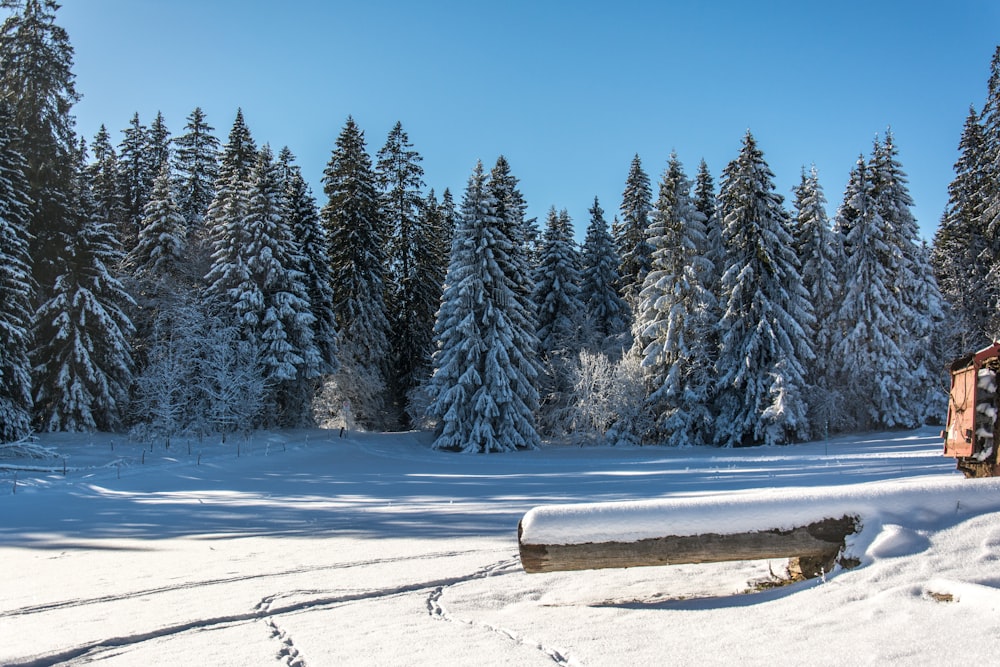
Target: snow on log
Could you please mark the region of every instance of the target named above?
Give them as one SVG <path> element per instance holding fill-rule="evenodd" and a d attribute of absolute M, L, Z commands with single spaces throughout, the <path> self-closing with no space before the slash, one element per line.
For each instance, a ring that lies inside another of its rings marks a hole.
<path fill-rule="evenodd" d="M 855 535 L 863 530 L 869 543 L 885 523 L 906 524 L 908 518 L 959 518 L 1000 494 L 1000 480 L 967 480 L 958 477 L 922 479 L 912 483 L 884 483 L 805 489 L 773 489 L 643 501 L 541 506 L 527 511 L 518 526 L 518 538 L 522 565 L 528 573 L 777 558 L 801 559 L 804 576 L 815 576 L 817 567 L 827 571 L 841 550 L 852 559 L 863 557 L 866 543 Z"/>

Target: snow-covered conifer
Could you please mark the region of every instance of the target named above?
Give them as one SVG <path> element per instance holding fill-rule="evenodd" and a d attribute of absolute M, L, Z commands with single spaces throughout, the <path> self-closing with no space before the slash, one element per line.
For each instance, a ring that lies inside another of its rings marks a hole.
<path fill-rule="evenodd" d="M 517 330 L 510 307 L 517 301 L 506 270 L 512 246 L 496 214 L 496 199 L 488 186 L 482 164 L 478 163 L 469 181 L 463 201 L 461 218 L 455 234 L 444 294 L 435 329 L 438 346 L 434 356 L 434 374 L 429 383 L 431 417 L 437 421 L 434 448 L 467 452 L 494 452 L 537 447 L 539 443 L 533 414 L 538 395 L 533 385 L 534 367 L 527 357 L 534 352 L 519 345 L 526 337 Z"/>
<path fill-rule="evenodd" d="M 36 345 L 31 356 L 34 367 L 34 402 L 41 428 L 46 431 L 112 429 L 119 425 L 134 369 L 128 339 L 134 329 L 125 309 L 133 301 L 112 271 L 122 257 L 112 226 L 96 217 L 94 204 L 82 166 L 77 172 L 75 199 L 78 207 L 77 229 L 63 259 L 63 272 L 57 278 L 50 298 L 36 312 L 33 336 Z"/>
<path fill-rule="evenodd" d="M 649 406 L 657 421 L 657 437 L 674 446 L 710 443 L 713 436 L 712 416 L 709 407 L 712 394 L 712 359 L 709 332 L 715 323 L 709 320 L 714 298 L 703 281 L 711 274 L 711 265 L 703 254 L 706 245 L 704 217 L 691 200 L 691 185 L 676 154 L 672 154 L 662 180 L 648 230 L 648 241 L 653 250 L 651 267 L 638 298 L 633 327 L 634 355 L 641 360 L 645 382 L 650 391 Z"/>
<path fill-rule="evenodd" d="M 177 279 L 185 248 L 185 221 L 174 199 L 171 188 L 171 175 L 168 163 L 163 163 L 149 200 L 144 209 L 144 216 L 135 247 L 128 254 L 125 262 L 133 277 L 141 281 L 149 281 L 154 283 L 165 278 Z M 171 288 L 176 289 L 175 283 Z"/>
<path fill-rule="evenodd" d="M 283 171 L 282 177 L 285 200 L 287 224 L 292 238 L 296 240 L 300 250 L 298 262 L 295 268 L 303 275 L 303 280 L 315 320 L 313 327 L 313 338 L 322 361 L 320 369 L 323 374 L 335 373 L 338 365 L 336 318 L 333 308 L 333 279 L 328 261 L 327 242 L 324 230 L 321 224 L 315 200 L 297 165 L 293 164 L 291 152 L 285 147 L 279 157 L 279 170 Z"/>
<path fill-rule="evenodd" d="M 145 206 L 149 199 L 156 174 L 151 172 L 149 159 L 150 143 L 149 129 L 141 123 L 139 113 L 135 112 L 127 128 L 122 130 L 123 138 L 118 148 L 119 182 L 119 194 L 123 209 L 122 227 L 119 231 L 119 239 L 126 251 L 130 250 L 134 245 L 141 227 Z"/>
<path fill-rule="evenodd" d="M 170 166 L 172 150 L 171 144 L 173 143 L 162 112 L 158 112 L 150 126 L 148 135 L 149 143 L 146 156 L 149 172 L 156 176 L 160 174 L 166 164 Z"/>
<path fill-rule="evenodd" d="M 201 233 L 201 227 L 215 193 L 215 183 L 218 178 L 220 143 L 212 133 L 215 129 L 206 123 L 205 113 L 197 106 L 188 117 L 185 132 L 174 140 L 175 149 L 174 156 L 175 185 L 178 205 L 187 222 L 189 234 L 195 236 Z"/>
<path fill-rule="evenodd" d="M 804 391 L 806 387 L 803 365 L 814 356 L 804 329 L 812 324 L 813 314 L 799 274 L 799 269 L 782 197 L 774 192 L 773 175 L 749 130 L 739 156 L 724 169 L 719 205 L 726 258 L 720 282 L 722 317 L 720 324 L 720 346 L 716 364 L 718 380 L 717 443 L 727 446 L 755 443 L 779 444 L 808 436 L 808 427 Z"/>
<path fill-rule="evenodd" d="M 72 241 L 76 223 L 73 198 L 77 145 L 71 108 L 79 98 L 74 86 L 73 51 L 67 33 L 55 20 L 59 4 L 54 0 L 4 0 L 3 7 L 10 10 L 0 29 L 0 98 L 10 105 L 11 126 L 18 131 L 10 136 L 12 148 L 24 158 L 31 205 L 28 228 L 33 277 L 41 298 L 47 298 L 57 276 L 63 273 L 63 257 L 66 248 Z"/>
<path fill-rule="evenodd" d="M 580 255 L 573 238 L 573 230 L 568 213 L 564 210 L 558 213 L 553 206 L 548 215 L 539 262 L 535 270 L 533 300 L 536 305 L 538 348 L 545 371 L 539 382 L 542 398 L 540 423 L 546 432 L 557 433 L 566 427 L 565 411 L 572 401 L 571 367 L 576 362 L 583 339 L 585 310 L 580 291 Z"/>
<path fill-rule="evenodd" d="M 620 209 L 621 217 L 615 241 L 621 263 L 619 273 L 621 277 L 621 290 L 627 302 L 634 308 L 651 263 L 653 248 L 648 244 L 647 230 L 652 209 L 652 190 L 649 177 L 642 168 L 640 157 L 636 154 L 631 163 Z"/>
<path fill-rule="evenodd" d="M 893 283 L 898 259 L 892 256 L 891 231 L 883 218 L 875 200 L 870 167 L 861 155 L 846 187 L 843 202 L 837 213 L 835 228 L 841 237 L 844 250 L 843 295 L 837 314 L 840 338 L 834 342 L 830 358 L 838 361 L 838 384 L 846 392 L 844 404 L 858 428 L 890 427 L 910 423 L 906 401 L 908 388 L 902 380 L 909 363 L 900 345 L 902 339 L 900 302 Z"/>
<path fill-rule="evenodd" d="M 34 287 L 31 275 L 28 228 L 30 217 L 29 185 L 24 177 L 25 165 L 23 158 L 16 150 L 11 135 L 16 131 L 11 124 L 10 110 L 5 103 L 0 103 L 0 305 L 0 406 L 0 442 L 16 441 L 28 435 L 30 428 L 32 403 L 31 386 L 31 368 L 28 356 Z"/>
<path fill-rule="evenodd" d="M 628 307 L 618 292 L 620 277 L 618 273 L 619 258 L 597 197 L 595 197 L 593 206 L 588 210 L 591 216 L 581 254 L 581 300 L 584 305 L 590 338 L 587 346 L 594 351 L 604 351 L 612 355 L 617 347 L 619 352 L 624 341 L 620 340 L 627 331 L 630 318 Z"/>
<path fill-rule="evenodd" d="M 333 308 L 337 318 L 337 328 L 340 338 L 340 369 L 334 378 L 341 401 L 349 401 L 354 416 L 362 425 L 383 426 L 385 421 L 384 406 L 389 348 L 389 323 L 385 303 L 388 232 L 379 212 L 377 189 L 371 159 L 366 151 L 364 133 L 349 116 L 337 140 L 324 174 L 324 191 L 328 199 L 319 215 L 326 232 L 331 272 L 336 277 L 333 287 Z"/>
<path fill-rule="evenodd" d="M 982 349 L 991 338 L 990 332 L 998 330 L 990 325 L 996 311 L 997 299 L 990 276 L 993 254 L 982 224 L 984 182 L 987 172 L 984 163 L 983 131 L 976 109 L 970 108 L 959 144 L 960 157 L 954 165 L 955 177 L 948 187 L 949 199 L 934 239 L 931 260 L 942 296 L 950 307 L 949 357 L 956 357 L 967 351 Z"/>
<path fill-rule="evenodd" d="M 843 409 L 841 389 L 835 385 L 832 371 L 837 365 L 831 356 L 834 341 L 839 337 L 836 313 L 841 293 L 838 269 L 843 263 L 843 258 L 840 237 L 834 234 L 826 212 L 826 200 L 814 165 L 808 173 L 803 170 L 800 183 L 794 190 L 796 215 L 794 229 L 796 251 L 801 263 L 802 284 L 812 305 L 815 318 L 814 324 L 806 328 L 815 355 L 814 359 L 804 363 L 811 386 L 808 393 L 810 420 L 814 436 L 823 438 L 832 428 L 837 429 L 843 426 L 840 415 Z"/>

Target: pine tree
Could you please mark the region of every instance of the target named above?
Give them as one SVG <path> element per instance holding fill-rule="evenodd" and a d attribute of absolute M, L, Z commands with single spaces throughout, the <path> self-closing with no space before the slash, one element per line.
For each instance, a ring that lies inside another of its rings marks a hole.
<path fill-rule="evenodd" d="M 877 144 L 873 152 L 871 168 L 874 198 L 889 231 L 890 256 L 897 261 L 889 274 L 899 300 L 898 339 L 897 344 L 909 361 L 900 380 L 908 389 L 907 411 L 898 423 L 912 427 L 922 425 L 928 417 L 935 417 L 947 409 L 940 402 L 940 368 L 944 366 L 946 359 L 933 357 L 933 350 L 939 348 L 936 341 L 944 316 L 941 296 L 922 242 L 917 222 L 911 211 L 913 203 L 891 131 L 887 131 L 884 140 Z"/>
<path fill-rule="evenodd" d="M 513 287 L 514 300 L 507 307 L 512 321 L 514 334 L 518 337 L 514 344 L 520 349 L 537 352 L 539 344 L 536 334 L 538 329 L 536 308 L 532 296 L 534 291 L 533 268 L 539 263 L 532 258 L 533 220 L 525 219 L 527 204 L 518 186 L 518 179 L 514 176 L 509 163 L 501 154 L 490 172 L 487 182 L 494 204 L 500 230 L 510 247 L 502 268 L 507 279 Z M 530 382 L 541 373 L 542 367 L 535 354 L 530 354 L 536 370 Z M 528 396 L 529 405 L 536 406 Z"/>
<path fill-rule="evenodd" d="M 966 351 L 982 349 L 990 339 L 991 319 L 996 311 L 998 300 L 989 276 L 992 265 L 992 254 L 982 222 L 984 182 L 987 170 L 984 164 L 984 141 L 983 130 L 974 107 L 970 109 L 959 145 L 960 156 L 954 167 L 956 176 L 949 186 L 949 200 L 935 236 L 931 260 L 942 295 L 950 307 L 951 316 L 955 323 L 951 330 L 948 356 L 956 357 Z"/>
<path fill-rule="evenodd" d="M 265 146 L 259 153 L 251 178 L 245 215 L 229 219 L 227 236 L 216 244 L 212 268 L 206 277 L 210 292 L 225 309 L 233 312 L 243 340 L 251 347 L 261 350 L 264 373 L 272 389 L 266 403 L 266 422 L 285 426 L 302 425 L 309 413 L 310 381 L 319 375 L 321 360 L 313 338 L 313 317 L 303 274 L 296 269 L 301 261 L 299 246 L 292 236 L 284 217 L 286 211 L 281 179 L 269 147 Z"/>
<path fill-rule="evenodd" d="M 469 452 L 493 452 L 538 447 L 539 441 L 533 418 L 537 395 L 533 385 L 534 368 L 528 358 L 534 351 L 519 345 L 526 337 L 512 316 L 511 304 L 516 303 L 515 286 L 508 278 L 511 245 L 502 220 L 496 216 L 497 201 L 487 183 L 482 164 L 478 163 L 471 176 L 463 199 L 461 219 L 455 233 L 445 290 L 435 329 L 438 346 L 434 356 L 434 372 L 429 387 L 432 399 L 430 414 L 437 422 L 433 448 Z"/>
<path fill-rule="evenodd" d="M 174 156 L 175 162 L 177 202 L 187 222 L 188 236 L 199 236 L 203 222 L 215 193 L 215 183 L 219 173 L 219 141 L 212 133 L 215 129 L 207 124 L 204 114 L 200 107 L 196 107 L 187 118 L 185 133 L 174 140 L 175 150 Z"/>
<path fill-rule="evenodd" d="M 30 432 L 32 405 L 30 362 L 28 357 L 34 286 L 31 276 L 28 227 L 30 220 L 29 186 L 24 176 L 26 166 L 23 158 L 16 150 L 10 110 L 6 104 L 0 101 L 0 305 L 0 410 L 0 442 L 14 441 L 24 437 Z"/>
<path fill-rule="evenodd" d="M 119 193 L 123 208 L 123 226 L 118 233 L 122 246 L 129 251 L 134 245 L 141 227 L 145 206 L 149 199 L 156 174 L 151 172 L 149 159 L 150 141 L 149 129 L 141 123 L 138 112 L 132 118 L 128 127 L 122 130 L 123 138 L 119 146 Z"/>
<path fill-rule="evenodd" d="M 902 339 L 900 303 L 893 282 L 897 260 L 892 255 L 891 232 L 876 203 L 870 168 L 861 155 L 846 187 L 843 203 L 838 211 L 835 228 L 840 235 L 844 249 L 843 296 L 837 315 L 841 336 L 834 344 L 830 358 L 838 360 L 838 385 L 848 392 L 845 405 L 857 428 L 891 427 L 908 423 L 906 401 L 907 387 L 900 381 L 909 364 L 898 342 Z"/>
<path fill-rule="evenodd" d="M 34 369 L 34 404 L 43 431 L 111 430 L 119 426 L 132 378 L 133 364 L 128 340 L 134 329 L 125 309 L 134 303 L 121 283 L 111 272 L 122 256 L 112 226 L 98 218 L 83 166 L 78 169 L 74 195 L 79 207 L 76 232 L 66 250 L 62 274 L 57 277 L 51 296 L 37 311 L 33 333 L 36 346 L 32 354 Z"/>
<path fill-rule="evenodd" d="M 105 126 L 101 125 L 91 145 L 94 158 L 88 169 L 88 175 L 91 185 L 98 216 L 105 221 L 111 223 L 117 228 L 123 224 L 124 216 L 124 210 L 119 187 L 118 176 L 119 168 L 117 155 Z"/>
<path fill-rule="evenodd" d="M 706 162 L 702 159 L 696 176 L 694 188 L 694 206 L 705 217 L 706 245 L 704 253 L 705 258 L 710 264 L 710 274 L 703 278 L 704 283 L 713 293 L 717 294 L 719 277 L 721 277 L 721 268 L 724 262 L 725 253 L 722 242 L 721 220 L 718 215 L 716 198 L 713 179 Z"/>
<path fill-rule="evenodd" d="M 587 230 L 581 256 L 581 300 L 584 305 L 591 337 L 588 346 L 591 350 L 612 353 L 623 344 L 621 338 L 627 331 L 630 317 L 628 307 L 618 292 L 619 279 L 618 268 L 620 261 L 597 197 L 595 197 L 593 206 L 589 210 L 591 217 Z"/>
<path fill-rule="evenodd" d="M 978 199 L 982 202 L 981 225 L 990 244 L 990 279 L 996 294 L 1000 292 L 1000 46 L 997 46 L 991 61 L 987 90 L 987 97 L 980 119 L 983 137 L 981 163 L 984 167 L 984 177 L 980 184 Z M 1000 326 L 994 325 L 992 333 L 1000 332 Z"/>
<path fill-rule="evenodd" d="M 160 174 L 165 165 L 170 165 L 172 152 L 170 134 L 161 111 L 156 116 L 149 129 L 148 137 L 149 141 L 147 152 L 148 171 L 155 176 Z"/>
<path fill-rule="evenodd" d="M 424 186 L 420 155 L 414 149 L 401 125 L 398 121 L 389 134 L 386 143 L 378 153 L 375 174 L 380 193 L 380 211 L 389 233 L 387 306 L 390 317 L 390 352 L 393 370 L 391 384 L 396 404 L 404 406 L 407 394 L 424 378 L 432 348 L 434 313 L 436 309 L 435 298 L 440 296 L 440 283 L 436 282 L 438 276 L 422 276 L 417 270 L 422 255 L 431 252 L 432 232 L 421 227 L 425 220 L 422 214 L 423 199 L 420 190 Z"/>
<path fill-rule="evenodd" d="M 652 209 L 652 191 L 648 175 L 643 171 L 639 156 L 635 155 L 630 166 L 620 210 L 621 216 L 616 242 L 618 253 L 621 259 L 620 274 L 622 283 L 621 290 L 627 302 L 634 308 L 637 298 L 650 267 L 653 249 L 648 243 L 647 230 Z"/>
<path fill-rule="evenodd" d="M 648 231 L 649 244 L 654 248 L 651 267 L 638 298 L 633 329 L 634 355 L 641 360 L 646 383 L 650 390 L 649 406 L 657 421 L 658 437 L 673 446 L 711 443 L 714 428 L 709 407 L 712 394 L 712 354 L 709 335 L 714 298 L 703 281 L 712 271 L 703 253 L 706 245 L 704 217 L 691 200 L 691 185 L 676 154 L 671 154 L 667 170 L 664 174 Z"/>
<path fill-rule="evenodd" d="M 171 188 L 171 175 L 168 163 L 163 163 L 149 200 L 144 209 L 144 216 L 135 247 L 127 254 L 126 265 L 135 279 L 155 283 L 168 278 L 171 282 L 170 289 L 176 289 L 185 250 L 185 221 L 174 199 Z"/>
<path fill-rule="evenodd" d="M 815 166 L 807 173 L 803 170 L 800 183 L 795 189 L 796 222 L 794 232 L 796 253 L 801 261 L 802 284 L 813 307 L 815 322 L 806 329 L 815 356 L 813 360 L 804 364 L 811 386 L 808 397 L 810 420 L 814 437 L 824 437 L 831 427 L 837 429 L 842 428 L 843 397 L 833 378 L 833 369 L 837 367 L 831 351 L 839 335 L 836 311 L 842 295 L 837 269 L 844 263 L 839 237 L 833 233 L 826 211 L 826 201 Z"/>
<path fill-rule="evenodd" d="M 279 169 L 284 171 L 282 177 L 286 211 L 285 215 L 292 238 L 298 242 L 300 252 L 298 262 L 294 268 L 302 274 L 312 313 L 315 318 L 313 329 L 313 338 L 321 359 L 319 369 L 324 375 L 336 372 L 338 364 L 338 343 L 336 316 L 333 307 L 333 279 L 328 261 L 327 241 L 319 216 L 315 200 L 301 173 L 301 169 L 292 163 L 293 157 L 287 147 L 280 152 Z"/>
<path fill-rule="evenodd" d="M 804 329 L 812 324 L 813 316 L 801 279 L 782 197 L 774 193 L 773 175 L 751 134 L 747 131 L 740 154 L 724 171 L 719 203 L 726 260 L 720 283 L 723 315 L 720 325 L 720 347 L 717 361 L 718 389 L 717 443 L 729 446 L 753 443 L 778 444 L 805 437 L 809 433 L 804 396 L 806 385 L 803 365 L 814 356 Z"/>
<path fill-rule="evenodd" d="M 554 206 L 549 212 L 538 266 L 535 270 L 533 299 L 537 315 L 537 333 L 540 357 L 545 371 L 538 381 L 543 398 L 540 420 L 543 430 L 548 433 L 559 433 L 567 427 L 566 412 L 571 403 L 572 384 L 571 367 L 576 360 L 583 340 L 584 306 L 580 293 L 580 256 L 573 238 L 573 230 L 569 216 L 565 209 L 557 214 Z"/>
<path fill-rule="evenodd" d="M 389 343 L 389 323 L 385 303 L 386 281 L 386 249 L 388 233 L 379 213 L 378 196 L 371 160 L 366 152 L 364 134 L 350 116 L 339 136 L 324 174 L 324 191 L 328 199 L 319 216 L 326 231 L 331 272 L 337 277 L 334 285 L 333 304 L 340 341 L 341 368 L 335 379 L 340 397 L 348 402 L 354 415 L 367 426 L 383 425 Z"/>
<path fill-rule="evenodd" d="M 71 114 L 72 106 L 78 99 L 72 72 L 73 50 L 66 31 L 54 22 L 59 6 L 55 0 L 4 0 L 0 5 L 11 12 L 0 28 L 0 98 L 11 105 L 11 123 L 15 130 L 12 148 L 24 158 L 31 206 L 28 226 L 33 275 L 41 298 L 46 298 L 57 276 L 62 273 L 62 258 L 75 230 L 75 216 L 72 195 L 76 161 L 75 119 Z"/>

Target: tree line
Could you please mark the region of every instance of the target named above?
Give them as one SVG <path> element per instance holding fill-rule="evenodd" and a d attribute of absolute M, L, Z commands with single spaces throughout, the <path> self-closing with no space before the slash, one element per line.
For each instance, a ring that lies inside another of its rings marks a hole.
<path fill-rule="evenodd" d="M 10 14 L 0 30 L 0 228 L 4 241 L 0 263 L 0 440 L 40 430 L 132 429 L 143 437 L 163 439 L 350 419 L 369 429 L 431 427 L 439 449 L 482 452 L 536 447 L 542 438 L 570 433 L 607 442 L 737 445 L 792 442 L 844 430 L 920 425 L 943 410 L 942 366 L 957 345 L 951 320 L 960 299 L 940 261 L 945 221 L 960 219 L 954 192 L 933 252 L 921 242 L 893 135 L 887 131 L 855 165 L 833 221 L 815 169 L 803 172 L 790 212 L 750 131 L 717 188 L 704 160 L 691 180 L 677 156 L 671 154 L 655 194 L 638 155 L 629 166 L 619 212 L 610 223 L 595 198 L 582 247 L 576 243 L 568 213 L 551 208 L 542 227 L 531 218 L 508 160 L 474 168 L 459 205 L 448 191 L 425 190 L 420 157 L 399 122 L 373 157 L 355 120 L 346 119 L 323 175 L 323 205 L 315 200 L 289 150 L 257 145 L 240 110 L 223 145 L 198 107 L 188 117 L 182 133 L 172 137 L 161 114 L 147 127 L 135 114 L 116 145 L 103 125 L 88 145 L 76 136 L 71 109 L 76 100 L 69 37 L 56 25 L 54 0 L 3 0 Z M 996 102 L 990 101 L 976 125 L 996 129 Z M 995 58 L 989 99 L 997 97 Z"/>

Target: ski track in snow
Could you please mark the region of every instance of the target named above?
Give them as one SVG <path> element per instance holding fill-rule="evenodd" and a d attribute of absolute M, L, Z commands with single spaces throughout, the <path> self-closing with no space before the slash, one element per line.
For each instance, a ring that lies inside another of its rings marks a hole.
<path fill-rule="evenodd" d="M 418 560 L 432 560 L 476 553 L 475 549 L 463 551 L 446 551 L 409 556 L 352 561 L 322 566 L 293 568 L 276 572 L 244 575 L 185 582 L 177 585 L 145 589 L 114 595 L 110 595 L 91 598 L 66 600 L 38 605 L 27 606 L 0 612 L 0 618 L 11 617 L 84 606 L 117 602 L 160 594 L 261 579 L 267 579 L 337 570 Z"/>
<path fill-rule="evenodd" d="M 282 644 L 274 657 L 290 667 L 306 667 L 305 659 L 294 645 L 292 638 L 279 625 L 275 617 L 311 610 L 327 609 L 353 603 L 396 597 L 430 590 L 427 603 L 429 611 L 435 617 L 487 629 L 519 643 L 538 648 L 560 665 L 569 664 L 560 652 L 506 630 L 485 624 L 451 618 L 438 602 L 443 591 L 449 587 L 483 578 L 520 572 L 519 558 L 509 558 L 461 576 L 346 594 L 330 595 L 331 591 L 313 590 L 293 590 L 266 596 L 249 612 L 189 621 L 130 635 L 107 638 L 61 651 L 9 663 L 8 667 L 52 667 L 61 663 L 79 660 L 89 662 L 108 656 L 108 652 L 182 634 L 253 622 L 263 622 L 267 627 L 271 637 Z M 112 602 L 144 595 L 169 592 L 199 586 L 204 584 L 184 584 L 179 586 L 79 602 L 89 604 L 104 601 Z M 326 567 L 296 569 L 296 574 L 361 565 L 396 562 L 413 558 L 393 558 L 358 562 Z M 426 554 L 420 558 L 433 558 L 470 552 L 447 552 L 443 554 Z M 224 581 L 218 580 L 212 583 L 241 582 L 247 577 L 235 577 Z M 282 605 L 280 601 L 294 596 L 307 598 Z M 63 604 L 43 607 L 49 609 L 73 605 Z M 29 612 L 23 608 L 3 615 Z M 259 576 L 282 576 L 286 573 Z"/>
<path fill-rule="evenodd" d="M 498 635 L 509 641 L 532 648 L 536 648 L 552 660 L 556 665 L 577 665 L 578 663 L 571 661 L 566 652 L 558 649 L 546 646 L 542 643 L 528 637 L 522 636 L 511 630 L 485 623 L 459 618 L 450 614 L 441 602 L 447 588 L 453 586 L 471 581 L 520 571 L 520 562 L 517 558 L 497 562 L 481 569 L 464 579 L 445 586 L 438 586 L 428 595 L 426 604 L 428 611 L 432 618 L 443 621 L 459 623 L 472 627 L 479 628 Z"/>

